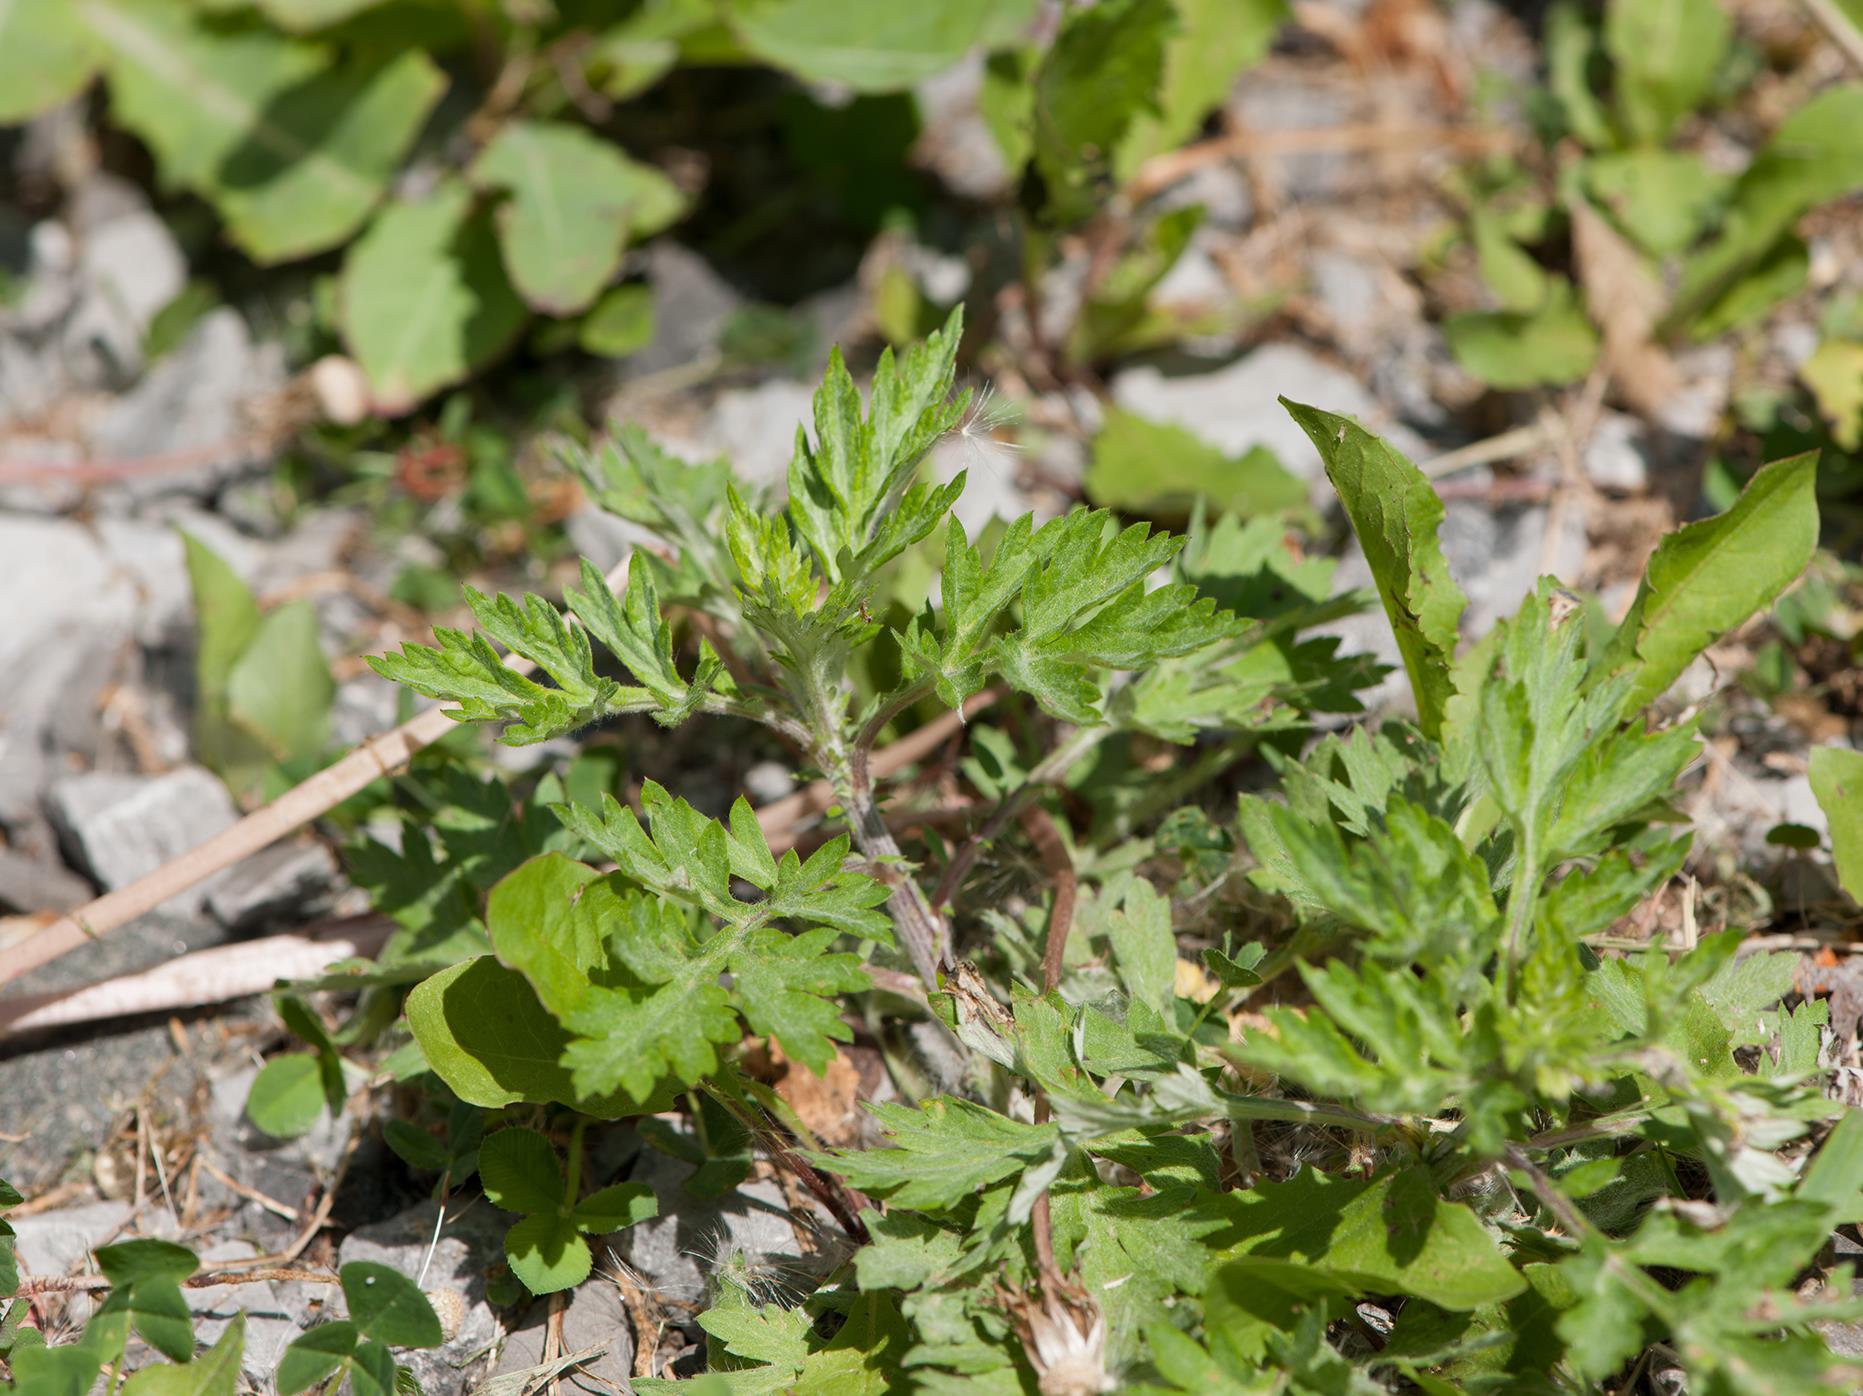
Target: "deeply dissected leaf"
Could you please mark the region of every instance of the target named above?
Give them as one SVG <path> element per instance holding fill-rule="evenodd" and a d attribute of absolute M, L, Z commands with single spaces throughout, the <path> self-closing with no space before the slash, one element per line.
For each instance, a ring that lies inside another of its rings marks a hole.
<path fill-rule="evenodd" d="M 383 211 L 347 252 L 337 291 L 344 342 L 367 378 L 374 408 L 389 415 L 405 413 L 433 392 L 461 380 L 505 349 L 521 331 L 526 309 L 506 279 L 488 217 L 471 209 L 471 193 L 461 181 L 449 178 L 424 199 L 399 201 Z"/>
<path fill-rule="evenodd" d="M 1838 747 L 1822 746 L 1813 749 L 1810 759 L 1810 779 L 1814 793 L 1829 822 L 1834 863 L 1840 883 L 1855 901 L 1863 902 L 1863 753 Z"/>
<path fill-rule="evenodd" d="M 1757 472 L 1732 507 L 1718 516 L 1686 525 L 1664 539 L 1650 561 L 1644 581 L 1606 656 L 1607 664 L 1632 677 L 1625 710 L 1640 708 L 1664 692 L 1703 648 L 1771 602 L 1804 570 L 1817 543 L 1818 517 L 1814 491 L 1817 456 L 1811 453 L 1772 463 Z"/>
<path fill-rule="evenodd" d="M 916 1109 L 898 1105 L 877 1105 L 870 1108 L 891 1142 L 888 1147 L 810 1156 L 814 1161 L 840 1175 L 860 1190 L 889 1199 L 898 1206 L 916 1209 L 952 1208 L 986 1185 L 1009 1179 L 1051 1151 L 1059 1135 L 1054 1125 L 1025 1125 L 963 1099 L 937 1098 Z"/>
<path fill-rule="evenodd" d="M 114 116 L 152 146 L 167 180 L 205 196 L 221 212 L 236 243 L 261 263 L 289 260 L 334 247 L 353 234 L 374 207 L 446 83 L 439 69 L 418 48 L 344 58 L 258 25 L 215 24 L 181 0 L 78 0 L 77 7 L 104 48 Z"/>
<path fill-rule="evenodd" d="M 24 121 L 78 94 L 94 74 L 98 60 L 98 46 L 79 9 L 69 4 L 15 4 L 0 13 L 0 125 Z"/>
<path fill-rule="evenodd" d="M 627 241 L 652 235 L 670 224 L 684 209 L 684 199 L 665 174 L 632 161 L 583 127 L 557 122 L 521 120 L 505 124 L 472 165 L 471 178 L 481 188 L 508 191 L 509 199 L 496 212 L 500 245 L 511 280 L 533 309 L 565 316 L 585 308 L 614 277 Z"/>
<path fill-rule="evenodd" d="M 1283 400 L 1283 404 L 1316 445 L 1367 558 L 1409 675 L 1422 731 L 1434 738 L 1454 686 L 1450 675 L 1465 598 L 1450 574 L 1438 538 L 1444 507 L 1419 470 L 1394 449 L 1347 418 Z"/>
<path fill-rule="evenodd" d="M 749 932 L 730 960 L 740 1008 L 754 1032 L 776 1037 L 786 1053 L 821 1076 L 834 1058 L 833 1041 L 851 1041 L 852 1031 L 840 1016 L 836 995 L 865 989 L 871 983 L 855 955 L 824 953 L 839 933 L 830 927 L 792 936 L 767 926 Z"/>

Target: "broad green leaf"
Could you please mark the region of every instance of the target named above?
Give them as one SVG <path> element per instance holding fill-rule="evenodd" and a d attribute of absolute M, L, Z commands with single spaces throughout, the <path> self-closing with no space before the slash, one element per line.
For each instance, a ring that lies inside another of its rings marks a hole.
<path fill-rule="evenodd" d="M 461 1099 L 487 1109 L 518 1103 L 562 1103 L 604 1119 L 637 1112 L 626 1097 L 597 1093 L 586 1096 L 578 1092 L 562 1059 L 572 1039 L 546 1011 L 522 976 L 501 966 L 489 954 L 447 968 L 418 985 L 408 996 L 406 1011 L 409 1026 L 432 1068 Z M 652 1099 L 651 1082 L 639 1098 Z"/>
<path fill-rule="evenodd" d="M 317 615 L 308 601 L 285 604 L 265 615 L 228 675 L 226 694 L 229 717 L 257 739 L 277 761 L 314 760 L 326 744 L 336 684 L 321 648 Z"/>
<path fill-rule="evenodd" d="M 1152 422 L 1118 408 L 1110 410 L 1094 443 L 1083 487 L 1093 504 L 1153 518 L 1190 515 L 1198 500 L 1206 501 L 1212 511 L 1251 518 L 1278 513 L 1306 514 L 1308 505 L 1307 484 L 1286 470 L 1270 450 L 1258 446 L 1234 458 L 1182 427 Z"/>
<path fill-rule="evenodd" d="M 1015 36 L 1036 14 L 1035 0 L 952 0 L 930 5 L 847 5 L 838 0 L 728 0 L 727 19 L 750 53 L 772 65 L 813 81 L 841 84 L 866 93 L 908 89 L 952 65 L 974 48 L 994 46 Z"/>
<path fill-rule="evenodd" d="M 377 203 L 446 83 L 441 71 L 418 48 L 340 58 L 324 48 L 285 37 L 261 25 L 214 23 L 180 0 L 75 0 L 105 49 L 113 116 L 148 142 L 156 154 L 164 179 L 208 198 L 225 218 L 234 241 L 261 263 L 286 261 L 334 247 L 354 233 Z"/>
<path fill-rule="evenodd" d="M 406 1348 L 440 1347 L 444 1340 L 441 1324 L 431 1305 L 415 1282 L 391 1267 L 376 1262 L 358 1261 L 343 1265 L 338 1276 L 351 1319 L 363 1335 L 390 1346 Z"/>
<path fill-rule="evenodd" d="M 403 1396 L 399 1379 L 400 1371 L 389 1348 L 383 1343 L 370 1341 L 359 1344 L 348 1364 L 350 1387 L 355 1396 Z"/>
<path fill-rule="evenodd" d="M 1817 457 L 1813 452 L 1771 463 L 1756 473 L 1733 505 L 1721 515 L 1689 524 L 1663 539 L 1649 563 L 1646 576 L 1604 659 L 1613 670 L 1633 676 L 1623 710 L 1634 711 L 1661 695 L 1706 646 L 1772 602 L 1804 570 L 1817 544 L 1818 514 L 1814 491 Z"/>
<path fill-rule="evenodd" d="M 1527 1283 L 1502 1254 L 1493 1235 L 1466 1205 L 1441 1200 L 1427 1170 L 1413 1167 L 1369 1181 L 1327 1177 L 1308 1169 L 1285 1183 L 1265 1183 L 1248 1192 L 1225 1194 L 1225 1212 L 1234 1222 L 1229 1253 L 1295 1261 L 1373 1293 L 1406 1293 L 1455 1311 L 1467 1311 L 1521 1294 Z"/>
<path fill-rule="evenodd" d="M 252 591 L 223 559 L 192 535 L 181 533 L 198 626 L 196 677 L 201 703 L 223 703 L 230 678 L 239 657 L 247 650 L 259 628 L 262 617 Z"/>
<path fill-rule="evenodd" d="M 567 316 L 587 307 L 616 274 L 626 242 L 652 235 L 670 224 L 684 210 L 684 198 L 664 174 L 626 158 L 615 146 L 581 126 L 558 122 L 519 120 L 506 123 L 473 163 L 470 177 L 479 188 L 509 192 L 496 214 L 499 240 L 511 281 L 534 310 Z"/>
<path fill-rule="evenodd" d="M 1826 339 L 1799 367 L 1799 377 L 1812 392 L 1837 444 L 1846 451 L 1856 451 L 1863 443 L 1863 344 L 1852 340 Z"/>
<path fill-rule="evenodd" d="M 1618 226 L 1645 251 L 1658 257 L 1683 252 L 1708 227 L 1716 208 L 1732 185 L 1732 178 L 1712 168 L 1695 152 L 1657 149 L 1640 149 L 1595 155 L 1583 163 L 1583 175 L 1594 202 L 1609 213 Z"/>
<path fill-rule="evenodd" d="M 599 357 L 622 358 L 645 348 L 653 339 L 657 329 L 651 288 L 638 284 L 616 286 L 603 294 L 579 324 L 577 343 L 586 352 Z"/>
<path fill-rule="evenodd" d="M 267 1135 L 282 1139 L 294 1138 L 310 1130 L 323 1115 L 327 1104 L 324 1070 L 318 1053 L 298 1053 L 281 1054 L 267 1062 L 254 1080 L 247 1100 L 246 1113 L 256 1126 Z"/>
<path fill-rule="evenodd" d="M 256 0 L 260 9 L 283 28 L 296 32 L 306 32 L 330 26 L 383 3 L 385 0 Z"/>
<path fill-rule="evenodd" d="M 241 1313 L 236 1316 L 209 1350 L 191 1362 L 147 1367 L 129 1377 L 122 1389 L 126 1396 L 234 1396 L 239 1389 L 245 1337 L 245 1315 Z"/>
<path fill-rule="evenodd" d="M 1078 222 L 1097 207 L 1096 186 L 1108 176 L 1117 148 L 1141 111 L 1159 113 L 1158 92 L 1165 70 L 1166 42 L 1178 24 L 1169 0 L 1108 0 L 1100 5 L 1068 11 L 1055 41 L 1035 74 L 1032 113 L 1033 159 L 1045 182 L 1048 205 L 1059 222 Z"/>
<path fill-rule="evenodd" d="M 1163 71 L 1156 95 L 1156 110 L 1138 111 L 1118 149 L 1114 172 L 1122 181 L 1130 178 L 1146 158 L 1175 149 L 1197 135 L 1207 117 L 1227 99 L 1240 72 L 1263 58 L 1291 11 L 1285 0 L 1174 0 L 1178 24 L 1165 43 Z"/>
<path fill-rule="evenodd" d="M 1314 442 L 1366 556 L 1409 675 L 1422 732 L 1433 739 L 1439 731 L 1446 703 L 1454 690 L 1451 673 L 1465 597 L 1449 573 L 1438 537 L 1444 508 L 1424 475 L 1398 452 L 1348 418 L 1281 400 L 1286 408 Z"/>
<path fill-rule="evenodd" d="M 512 1271 L 532 1294 L 547 1294 L 573 1288 L 587 1278 L 592 1268 L 592 1252 L 571 1218 L 551 1214 L 539 1214 L 526 1217 L 511 1227 L 506 1236 L 505 1251 Z"/>
<path fill-rule="evenodd" d="M 1026 1125 L 966 1100 L 935 1097 L 918 1108 L 888 1104 L 869 1107 L 891 1142 L 888 1147 L 808 1156 L 863 1191 L 888 1198 L 895 1206 L 917 1210 L 953 1208 L 985 1186 L 1018 1175 L 1030 1164 L 1049 1155 L 1059 1137 L 1056 1125 Z"/>
<path fill-rule="evenodd" d="M 194 1274 L 201 1266 L 197 1254 L 185 1246 L 157 1239 L 137 1239 L 97 1248 L 94 1255 L 98 1265 L 114 1287 L 127 1288 L 147 1280 L 164 1280 L 170 1283 L 178 1283 Z"/>
<path fill-rule="evenodd" d="M 486 1196 L 501 1209 L 523 1214 L 554 1213 L 564 1204 L 562 1174 L 555 1150 L 545 1135 L 533 1129 L 513 1126 L 489 1135 L 480 1144 L 479 1177 Z"/>
<path fill-rule="evenodd" d="M 1863 186 L 1863 81 L 1825 88 L 1784 120 L 1734 185 L 1715 240 L 1689 260 L 1667 328 L 1687 323 L 1769 255 L 1806 210 Z"/>
<path fill-rule="evenodd" d="M 275 1380 L 279 1396 L 293 1396 L 318 1384 L 343 1367 L 356 1347 L 358 1331 L 354 1323 L 340 1320 L 317 1325 L 292 1341 L 280 1358 Z"/>
<path fill-rule="evenodd" d="M 572 1218 L 580 1231 L 590 1235 L 600 1236 L 621 1230 L 658 1215 L 658 1199 L 648 1185 L 640 1183 L 615 1183 L 599 1190 L 578 1202 L 572 1210 Z"/>
<path fill-rule="evenodd" d="M 600 925 L 589 904 L 595 895 L 590 885 L 600 878 L 594 869 L 556 853 L 545 853 L 526 862 L 495 885 L 487 902 L 486 923 L 501 963 L 522 973 L 550 1013 L 561 1016 L 579 1005 L 589 986 L 592 972 L 607 962 Z"/>
<path fill-rule="evenodd" d="M 384 210 L 347 252 L 338 285 L 339 312 L 344 340 L 366 376 L 375 408 L 389 414 L 405 413 L 431 393 L 466 377 L 501 351 L 520 333 L 526 310 L 506 279 L 490 224 L 484 214 L 471 212 L 471 193 L 461 181 L 449 178 L 424 199 L 399 201 Z"/>
<path fill-rule="evenodd" d="M 1840 883 L 1855 901 L 1863 902 L 1863 752 L 1822 745 L 1810 753 L 1810 779 L 1815 796 L 1829 823 L 1835 868 Z"/>
<path fill-rule="evenodd" d="M 0 126 L 24 122 L 78 94 L 89 81 L 98 64 L 97 44 L 75 4 L 25 1 L 0 8 Z"/>
<path fill-rule="evenodd" d="M 1604 45 L 1614 65 L 1614 95 L 1620 121 L 1633 144 L 1661 145 L 1681 119 L 1695 110 L 1709 96 L 1732 37 L 1732 20 L 1720 0 L 1611 0 L 1605 14 Z"/>
<path fill-rule="evenodd" d="M 1598 334 L 1568 282 L 1552 280 L 1544 304 L 1532 311 L 1475 311 L 1448 316 L 1442 327 L 1450 350 L 1466 371 L 1494 388 L 1514 390 L 1572 383 L 1582 379 L 1595 362 L 1600 343 Z"/>

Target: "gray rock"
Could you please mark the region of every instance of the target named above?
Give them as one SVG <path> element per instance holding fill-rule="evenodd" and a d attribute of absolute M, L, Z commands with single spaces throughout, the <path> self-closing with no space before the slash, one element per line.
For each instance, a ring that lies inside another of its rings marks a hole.
<path fill-rule="evenodd" d="M 590 501 L 577 508 L 565 521 L 565 530 L 574 552 L 594 563 L 605 575 L 629 557 L 634 547 L 653 538 L 648 531 Z"/>
<path fill-rule="evenodd" d="M 223 926 L 235 934 L 273 923 L 305 921 L 328 911 L 342 888 L 341 871 L 334 856 L 323 843 L 309 839 L 273 845 L 227 870 L 206 898 L 207 911 Z"/>
<path fill-rule="evenodd" d="M 1351 120 L 1355 97 L 1346 89 L 1319 87 L 1303 75 L 1277 73 L 1268 69 L 1256 69 L 1238 86 L 1229 108 L 1244 129 L 1263 132 L 1337 128 Z M 1283 155 L 1271 164 L 1284 192 L 1295 200 L 1323 198 L 1338 193 L 1353 175 L 1354 157 L 1340 151 L 1310 151 Z"/>
<path fill-rule="evenodd" d="M 1151 299 L 1155 304 L 1190 309 L 1214 306 L 1236 299 L 1236 291 L 1211 252 L 1219 236 L 1200 228 L 1178 258 L 1152 291 Z"/>
<path fill-rule="evenodd" d="M 399 721 L 399 688 L 371 671 L 339 683 L 331 712 L 331 740 L 334 745 L 347 749 L 359 745 L 364 739 L 378 736 L 392 729 Z"/>
<path fill-rule="evenodd" d="M 983 76 L 983 56 L 975 55 L 921 84 L 916 91 L 923 131 L 913 153 L 914 161 L 934 171 L 954 192 L 972 199 L 991 201 L 1009 191 L 1012 176 L 1001 150 L 978 106 Z"/>
<path fill-rule="evenodd" d="M 1159 211 L 1168 211 L 1192 205 L 1201 205 L 1205 211 L 1205 226 L 1232 232 L 1247 228 L 1253 217 L 1253 196 L 1241 166 L 1231 162 L 1208 162 L 1199 165 L 1187 176 L 1161 193 L 1154 202 Z"/>
<path fill-rule="evenodd" d="M 1376 262 L 1333 249 L 1319 249 L 1308 261 L 1313 294 L 1335 327 L 1343 333 L 1357 335 L 1375 329 L 1383 320 L 1386 301 L 1383 291 L 1384 268 Z"/>
<path fill-rule="evenodd" d="M 160 776 L 138 776 L 96 772 L 57 780 L 45 794 L 46 809 L 71 861 L 106 889 L 121 888 L 232 825 L 238 815 L 223 783 L 202 767 L 185 767 Z M 215 886 L 212 880 L 174 899 L 176 907 L 198 907 Z"/>
<path fill-rule="evenodd" d="M 76 278 L 81 289 L 79 300 L 60 328 L 66 365 L 76 385 L 89 388 L 118 388 L 132 381 L 142 368 L 142 340 L 153 318 L 186 284 L 187 265 L 166 224 L 150 210 L 137 187 L 115 176 L 96 171 L 73 194 L 69 217 L 77 240 Z"/>
<path fill-rule="evenodd" d="M 1154 365 L 1139 364 L 1119 372 L 1111 384 L 1116 405 L 1149 419 L 1187 428 L 1228 453 L 1239 455 L 1258 445 L 1271 449 L 1288 469 L 1314 483 L 1314 499 L 1323 505 L 1331 496 L 1317 449 L 1276 398 L 1282 394 L 1295 401 L 1350 415 L 1415 458 L 1428 453 L 1424 443 L 1411 431 L 1391 419 L 1354 376 L 1323 361 L 1297 345 L 1280 343 L 1264 346 L 1232 364 L 1212 372 L 1171 377 Z"/>
<path fill-rule="evenodd" d="M 1704 441 L 1715 433 L 1728 406 L 1736 361 L 1736 349 L 1732 343 L 1720 342 L 1695 347 L 1677 355 L 1675 361 L 1683 379 L 1682 389 L 1669 395 L 1652 414 L 1652 420 L 1664 430 L 1681 437 Z"/>
<path fill-rule="evenodd" d="M 14 847 L 0 846 L 0 910 L 25 913 L 43 912 L 64 913 L 91 899 L 91 885 L 57 862 L 29 857 Z"/>
<path fill-rule="evenodd" d="M 0 703 L 0 821 L 14 828 L 37 820 L 40 794 L 61 750 L 60 739 L 74 736 L 74 724 L 90 724 L 78 737 L 94 736 L 98 692 L 132 657 L 128 622 L 136 601 L 131 587 L 88 530 L 67 520 L 0 515 L 0 611 L 8 620 L 0 630 L 0 674 L 4 674 L 4 701 Z"/>
<path fill-rule="evenodd" d="M 249 409 L 284 383 L 282 346 L 254 343 L 242 317 L 229 306 L 205 314 L 184 340 L 135 387 L 104 411 L 90 429 L 90 449 L 98 458 L 127 460 L 178 452 L 201 452 L 188 466 L 132 476 L 113 487 L 105 498 L 134 505 L 159 496 L 179 494 L 205 498 L 269 458 L 252 442 Z"/>
<path fill-rule="evenodd" d="M 1641 425 L 1636 418 L 1620 412 L 1606 411 L 1599 418 L 1582 455 L 1582 466 L 1588 478 L 1600 489 L 1623 494 L 1642 493 L 1649 485 L 1649 464 Z"/>
<path fill-rule="evenodd" d="M 236 1285 L 203 1287 L 184 1291 L 194 1319 L 197 1344 L 203 1348 L 216 1342 L 238 1315 L 245 1314 L 245 1344 L 241 1362 L 242 1374 L 255 1390 L 273 1390 L 277 1365 L 286 1347 L 307 1325 L 311 1315 L 300 1305 L 287 1303 L 272 1284 L 263 1281 Z M 246 1241 L 224 1241 L 201 1252 L 202 1261 L 249 1261 L 260 1253 Z"/>
<path fill-rule="evenodd" d="M 1535 589 L 1543 572 L 1567 581 L 1576 577 L 1584 562 L 1588 536 L 1581 511 L 1566 510 L 1560 535 L 1548 552 L 1546 534 L 1552 521 L 1550 508 L 1540 505 L 1498 511 L 1479 499 L 1456 499 L 1447 501 L 1440 539 L 1452 573 L 1461 583 L 1470 603 L 1460 623 L 1463 637 L 1475 640 L 1490 631 L 1495 622 L 1513 613 L 1523 599 Z"/>
<path fill-rule="evenodd" d="M 455 1396 L 482 1380 L 485 1356 L 502 1334 L 501 1324 L 485 1297 L 486 1274 L 495 1265 L 503 1265 L 503 1233 L 515 1219 L 483 1203 L 449 1214 L 436 1244 L 433 1240 L 438 1204 L 429 1201 L 382 1223 L 358 1229 L 344 1239 L 338 1254 L 339 1265 L 368 1260 L 390 1266 L 421 1285 L 445 1316 L 451 1309 L 460 1319 L 443 1347 L 399 1353 L 397 1358 L 411 1368 L 427 1396 Z"/>
<path fill-rule="evenodd" d="M 114 1240 L 131 1219 L 132 1209 L 128 1202 L 106 1200 L 13 1219 L 19 1268 L 23 1274 L 52 1276 L 80 1272 L 86 1269 L 90 1251 Z"/>
<path fill-rule="evenodd" d="M 653 296 L 655 336 L 651 344 L 621 362 L 618 372 L 624 381 L 689 363 L 715 350 L 725 324 L 743 299 L 697 254 L 665 238 L 651 242 L 642 254 Z"/>
<path fill-rule="evenodd" d="M 738 477 L 758 487 L 780 490 L 785 483 L 798 423 L 812 423 L 814 386 L 792 380 L 774 379 L 750 387 L 726 389 L 714 401 L 701 434 L 701 453 L 728 457 Z"/>
<path fill-rule="evenodd" d="M 634 1354 L 631 1320 L 618 1287 L 597 1279 L 579 1286 L 572 1294 L 562 1317 L 563 1343 L 565 1354 L 603 1348 L 602 1354 L 563 1377 L 567 1384 L 582 1389 L 628 1390 Z M 491 1373 L 494 1377 L 517 1373 L 541 1364 L 548 1312 L 548 1304 L 538 1303 L 526 1314 L 522 1323 L 508 1335 Z"/>
<path fill-rule="evenodd" d="M 796 781 L 789 767 L 777 761 L 767 760 L 755 763 L 744 773 L 743 782 L 746 794 L 757 805 L 768 804 L 787 797 L 796 790 Z"/>
<path fill-rule="evenodd" d="M 633 1179 L 649 1184 L 659 1201 L 659 1215 L 617 1234 L 611 1241 L 613 1252 L 661 1294 L 679 1302 L 702 1303 L 718 1270 L 730 1264 L 777 1281 L 833 1268 L 835 1247 L 824 1231 L 825 1250 L 807 1254 L 797 1235 L 783 1190 L 771 1180 L 752 1180 L 721 1198 L 694 1198 L 682 1186 L 694 1171 L 689 1165 L 652 1148 L 642 1151 Z"/>

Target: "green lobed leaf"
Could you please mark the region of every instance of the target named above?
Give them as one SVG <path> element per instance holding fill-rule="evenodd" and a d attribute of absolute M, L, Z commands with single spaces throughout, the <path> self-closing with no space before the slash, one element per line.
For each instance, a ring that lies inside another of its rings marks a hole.
<path fill-rule="evenodd" d="M 212 23 L 193 6 L 174 0 L 77 0 L 76 4 L 104 49 L 113 116 L 151 145 L 166 181 L 191 189 L 214 204 L 240 247 L 261 263 L 291 260 L 336 246 L 353 234 L 375 206 L 447 82 L 439 69 L 417 48 L 342 57 L 256 24 Z"/>
<path fill-rule="evenodd" d="M 1346 417 L 1280 400 L 1315 444 L 1366 556 L 1409 675 L 1421 729 L 1426 737 L 1436 737 L 1453 687 L 1451 672 L 1465 596 L 1450 574 L 1437 536 L 1445 511 L 1423 473 L 1394 449 Z"/>
<path fill-rule="evenodd" d="M 852 1041 L 852 1030 L 842 1019 L 838 995 L 871 988 L 871 982 L 855 955 L 826 953 L 839 934 L 832 926 L 791 936 L 771 927 L 761 927 L 746 934 L 729 961 L 739 1008 L 754 1032 L 776 1037 L 786 1053 L 819 1075 L 825 1075 L 834 1056 L 833 1041 Z"/>
<path fill-rule="evenodd" d="M 1733 505 L 1721 515 L 1689 524 L 1664 538 L 1651 559 L 1643 582 L 1604 659 L 1613 670 L 1632 676 L 1623 709 L 1632 712 L 1661 695 L 1706 646 L 1770 603 L 1804 570 L 1817 544 L 1818 514 L 1814 491 L 1817 457 L 1813 452 L 1773 462 L 1756 473 Z"/>
<path fill-rule="evenodd" d="M 473 163 L 469 174 L 476 187 L 510 194 L 495 214 L 504 261 L 513 283 L 533 310 L 568 316 L 588 306 L 616 274 L 626 242 L 660 232 L 684 211 L 685 199 L 665 174 L 631 160 L 581 125 L 522 119 L 505 123 Z"/>
<path fill-rule="evenodd" d="M 1096 187 L 1109 175 L 1117 147 L 1141 112 L 1159 113 L 1158 91 L 1165 72 L 1166 43 L 1178 24 L 1169 0 L 1109 0 L 1101 4 L 1067 13 L 1059 33 L 1034 76 L 1031 115 L 1033 160 L 1045 183 L 1049 210 L 1061 222 L 1080 221 L 1096 207 Z"/>
<path fill-rule="evenodd" d="M 348 250 L 338 282 L 339 314 L 344 341 L 367 377 L 374 409 L 390 415 L 406 413 L 434 391 L 464 379 L 507 347 L 522 329 L 526 310 L 506 278 L 488 217 L 472 211 L 471 193 L 462 181 L 449 177 L 424 199 L 399 201 L 384 210 Z"/>
<path fill-rule="evenodd" d="M 444 1340 L 441 1324 L 429 1301 L 414 1282 L 391 1267 L 376 1262 L 358 1261 L 343 1265 L 338 1276 L 351 1319 L 362 1335 L 392 1347 L 427 1348 L 440 1346 Z"/>

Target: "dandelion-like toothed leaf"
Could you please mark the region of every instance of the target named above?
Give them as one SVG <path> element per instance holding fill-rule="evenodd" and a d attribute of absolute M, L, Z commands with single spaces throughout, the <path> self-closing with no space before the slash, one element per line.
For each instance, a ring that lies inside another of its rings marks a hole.
<path fill-rule="evenodd" d="M 809 1155 L 811 1161 L 834 1172 L 864 1192 L 888 1198 L 895 1206 L 923 1210 L 955 1207 L 987 1185 L 1002 1182 L 1049 1155 L 1060 1135 L 1055 1124 L 1023 1124 L 975 1103 L 956 1098 L 935 1098 L 916 1108 L 888 1103 L 870 1107 L 890 1141 L 890 1147 Z"/>

